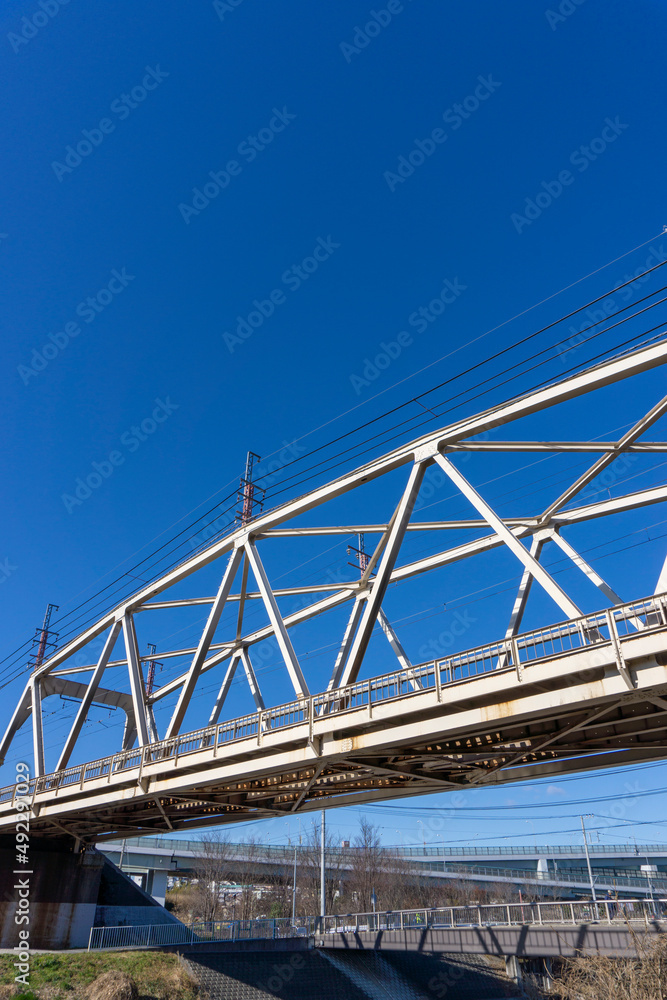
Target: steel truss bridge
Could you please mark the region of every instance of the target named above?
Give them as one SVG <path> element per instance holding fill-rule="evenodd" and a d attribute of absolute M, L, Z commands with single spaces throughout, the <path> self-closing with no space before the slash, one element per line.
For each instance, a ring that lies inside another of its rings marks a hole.
<path fill-rule="evenodd" d="M 34 754 L 31 829 L 35 835 L 60 836 L 65 832 L 85 842 L 198 827 L 410 795 L 446 791 L 661 759 L 667 747 L 667 561 L 653 594 L 625 603 L 564 537 L 570 526 L 666 501 L 667 487 L 660 486 L 576 507 L 576 497 L 624 453 L 667 453 L 667 441 L 646 441 L 643 434 L 667 412 L 665 396 L 617 441 L 489 440 L 487 432 L 641 374 L 667 362 L 666 338 L 419 438 L 228 533 L 109 612 L 31 672 L 0 745 L 2 763 L 19 728 L 31 719 Z M 424 663 L 412 664 L 382 609 L 388 587 L 505 546 L 524 569 L 506 634 L 493 643 Z M 591 453 L 593 463 L 541 512 L 501 518 L 451 459 L 465 453 Z M 348 536 L 356 532 L 374 536 L 375 547 L 356 580 L 273 589 L 261 556 L 280 538 L 288 547 L 304 537 Z M 196 647 L 159 652 L 160 660 L 184 664 L 180 675 L 147 694 L 144 672 L 153 655 L 140 655 L 135 619 L 200 605 L 210 610 Z M 345 604 L 350 608 L 327 690 L 312 694 L 291 640 L 298 626 Z M 119 707 L 127 716 L 119 751 L 85 764 L 68 766 L 92 703 Z M 427 468 L 436 464 L 477 515 L 467 520 L 417 521 L 412 517 Z M 335 501 L 387 476 L 385 498 L 404 476 L 392 515 L 380 523 L 336 524 Z M 546 544 L 556 545 L 604 596 L 605 609 L 585 615 L 540 561 Z M 295 697 L 279 706 L 266 707 L 252 663 L 253 647 L 269 637 L 276 642 Z M 81 701 L 53 773 L 45 773 L 42 701 L 55 693 Z M 206 727 L 182 734 L 184 718 L 203 676 L 213 671 L 221 683 Z M 559 608 L 561 621 L 530 632 L 521 632 L 522 617 L 534 581 Z M 381 676 L 359 679 L 376 624 L 386 636 L 399 668 Z M 237 667 L 245 673 L 257 710 L 251 714 L 225 721 L 222 710 Z M 198 571 L 223 563 L 215 596 L 169 596 L 169 589 L 187 581 L 196 588 Z M 437 553 L 401 563 L 401 546 L 413 531 L 446 542 Z M 0 790 L 0 833 L 15 824 L 14 785 Z M 106 637 L 98 661 L 76 666 L 71 660 L 100 635 Z M 128 691 L 103 688 L 100 683 L 111 666 L 126 670 Z M 263 607 L 268 625 L 248 631 L 243 612 L 253 602 Z M 171 695 L 176 703 L 163 736 L 158 733 L 155 709 Z M 220 630 L 221 614 L 231 604 L 238 609 L 236 629 Z M 447 547 L 446 536 L 470 529 L 474 539 Z M 306 523 L 315 511 L 322 511 L 322 527 Z M 280 610 L 289 599 L 299 598 L 297 610 Z"/>

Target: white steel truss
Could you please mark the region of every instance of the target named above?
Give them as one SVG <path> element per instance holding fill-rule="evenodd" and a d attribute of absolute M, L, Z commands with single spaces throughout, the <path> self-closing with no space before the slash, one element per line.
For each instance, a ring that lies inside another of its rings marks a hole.
<path fill-rule="evenodd" d="M 545 568 L 540 559 L 543 546 L 551 540 L 614 606 L 622 600 L 561 534 L 568 526 L 666 501 L 667 486 L 660 486 L 574 507 L 567 505 L 619 456 L 629 452 L 648 455 L 667 452 L 667 442 L 638 440 L 667 410 L 666 396 L 617 441 L 478 441 L 475 436 L 662 365 L 667 361 L 667 339 L 658 343 L 612 359 L 562 381 L 461 420 L 400 447 L 327 484 L 263 514 L 227 534 L 111 610 L 37 668 L 29 678 L 0 744 L 0 764 L 4 761 L 16 732 L 31 715 L 36 776 L 45 774 L 42 698 L 65 690 L 82 701 L 58 757 L 58 771 L 67 767 L 93 701 L 121 707 L 127 717 L 121 750 L 149 746 L 159 740 L 154 713 L 162 700 L 173 695 L 177 700 L 163 739 L 177 739 L 202 676 L 222 664 L 226 664 L 218 695 L 210 707 L 209 725 L 217 726 L 237 667 L 241 664 L 260 718 L 259 739 L 263 731 L 262 713 L 267 709 L 251 661 L 252 647 L 267 638 L 275 640 L 298 702 L 312 696 L 291 636 L 298 626 L 333 608 L 352 604 L 349 620 L 332 659 L 329 692 L 349 686 L 358 679 L 373 631 L 380 626 L 405 672 L 415 671 L 382 607 L 389 586 L 505 545 L 520 562 L 523 575 L 505 638 L 509 641 L 518 634 L 533 580 L 544 589 L 569 620 L 580 619 L 582 613 L 572 598 Z M 587 452 L 600 457 L 545 509 L 527 516 L 501 517 L 457 467 L 455 455 L 464 452 Z M 357 580 L 273 589 L 259 550 L 266 551 L 273 539 L 350 535 L 358 532 L 378 535 L 375 551 Z M 188 668 L 148 694 L 143 673 L 149 657 L 140 655 L 135 626 L 136 615 L 202 605 L 210 610 L 196 647 L 160 651 L 160 661 L 188 657 Z M 392 516 L 385 523 L 304 525 L 297 519 L 369 483 L 404 469 L 407 473 Z M 415 521 L 413 514 L 427 468 L 438 465 L 479 516 L 458 520 Z M 401 548 L 409 532 L 442 534 L 459 529 L 487 529 L 487 534 L 400 565 Z M 168 590 L 220 559 L 227 560 L 216 595 L 169 599 Z M 130 692 L 102 690 L 99 685 L 106 670 L 119 665 L 127 670 Z M 103 651 L 95 663 L 73 665 L 70 660 L 98 636 L 105 636 Z M 252 601 L 262 604 L 269 624 L 247 631 L 244 625 L 244 610 Z M 222 637 L 218 634 L 224 609 L 238 604 L 236 627 Z M 278 598 L 303 596 L 307 603 L 286 615 L 279 610 Z M 502 669 L 509 661 L 509 653 L 500 650 L 495 662 Z M 660 590 L 667 590 L 667 567 L 661 575 Z M 71 678 L 78 674 L 91 675 L 81 684 Z M 123 653 L 113 658 L 122 633 Z M 644 623 L 637 616 L 633 626 L 640 630 Z"/>

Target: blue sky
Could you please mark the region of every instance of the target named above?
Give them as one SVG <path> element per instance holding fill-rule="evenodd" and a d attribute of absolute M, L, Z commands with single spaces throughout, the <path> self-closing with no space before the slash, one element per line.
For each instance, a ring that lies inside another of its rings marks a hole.
<path fill-rule="evenodd" d="M 4 420 L 2 655 L 9 655 L 30 636 L 51 601 L 65 613 L 125 571 L 124 592 L 152 574 L 137 561 L 235 489 L 249 449 L 275 464 L 303 455 L 472 366 L 667 257 L 662 159 L 665 86 L 661 65 L 667 3 L 654 0 L 631 6 L 612 0 L 551 5 L 410 1 L 372 6 L 353 0 L 326 4 L 144 0 L 143 4 L 6 0 L 0 13 L 4 170 L 0 214 L 5 334 L 2 339 Z M 665 796 L 634 796 L 663 787 L 662 767 L 486 792 L 449 808 L 446 836 L 455 842 L 530 835 L 529 818 L 542 839 L 568 842 L 581 799 L 601 814 L 617 801 L 617 823 L 655 821 L 629 831 L 640 839 L 662 840 Z M 346 440 L 357 448 L 319 471 L 320 482 L 417 433 L 557 376 L 623 339 L 625 329 L 524 373 L 519 361 L 557 338 L 576 337 L 584 317 L 423 399 L 439 418 L 413 403 L 398 415 L 412 421 L 392 436 L 388 417 L 373 427 L 386 435 L 365 446 L 366 432 Z M 436 589 L 425 580 L 408 596 L 389 594 L 386 606 L 413 660 L 424 659 L 458 612 L 473 619 L 464 646 L 502 635 L 518 573 L 513 560 L 498 553 L 479 571 L 465 564 Z M 654 507 L 570 534 L 626 600 L 652 592 L 665 552 L 664 508 Z M 589 464 L 574 455 L 561 464 L 474 456 L 465 471 L 505 515 L 552 500 L 563 478 Z M 665 392 L 663 371 L 564 409 L 556 436 L 617 436 Z M 414 811 L 443 804 L 415 798 L 404 810 L 371 809 L 388 842 L 423 838 Z M 349 556 L 330 545 L 300 549 L 293 584 L 340 573 Z M 314 691 L 326 685 L 332 636 L 310 625 L 299 648 Z M 658 459 L 639 461 L 602 489 L 619 493 L 665 481 Z M 114 748 L 114 720 L 96 713 L 81 748 L 92 756 Z M 554 553 L 546 561 L 587 608 L 604 605 Z M 284 678 L 271 651 L 258 666 L 268 699 L 284 701 Z M 21 659 L 5 675 L 3 723 L 22 684 Z M 146 640 L 164 648 L 199 620 L 184 617 Z M 267 482 L 276 502 L 307 487 L 278 472 Z M 434 481 L 432 516 L 466 508 Z M 106 473 L 99 487 L 77 503 L 76 481 L 102 466 Z M 661 272 L 617 297 L 619 306 L 659 289 Z M 526 628 L 560 617 L 537 595 Z M 555 436 L 551 417 L 542 414 L 516 431 Z M 331 813 L 342 834 L 354 827 L 358 810 Z M 61 702 L 49 723 L 65 727 L 74 707 Z M 626 828 L 599 821 L 608 842 L 625 837 Z M 263 823 L 262 835 L 279 841 L 294 831 Z M 247 711 L 247 695 L 237 684 L 229 710 Z M 284 571 L 281 553 L 266 558 L 274 582 Z M 370 494 L 379 519 L 394 497 Z M 664 320 L 658 307 L 628 337 Z M 374 365 L 388 343 L 394 356 L 386 369 Z M 428 306 L 445 289 L 445 308 L 439 316 Z M 190 721 L 196 726 L 208 707 L 205 694 Z M 368 668 L 387 670 L 378 646 Z M 16 754 L 28 752 L 27 729 L 17 739 Z"/>

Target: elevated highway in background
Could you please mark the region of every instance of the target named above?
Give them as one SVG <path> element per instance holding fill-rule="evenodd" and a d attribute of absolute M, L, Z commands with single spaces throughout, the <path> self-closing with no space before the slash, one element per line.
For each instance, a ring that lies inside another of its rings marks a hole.
<path fill-rule="evenodd" d="M 667 561 L 657 585 L 643 599 L 624 601 L 566 539 L 570 526 L 664 502 L 667 487 L 661 486 L 575 507 L 576 496 L 624 453 L 667 453 L 667 441 L 645 441 L 645 432 L 667 413 L 667 396 L 658 402 L 617 441 L 500 441 L 479 435 L 646 372 L 667 361 L 667 340 L 663 339 L 410 442 L 338 479 L 245 523 L 110 611 L 32 672 L 0 745 L 3 762 L 16 733 L 27 720 L 32 724 L 35 773 L 28 786 L 32 836 L 60 837 L 64 832 L 82 843 L 182 830 L 378 800 L 489 786 L 663 759 L 667 752 Z M 413 665 L 381 609 L 389 587 L 504 546 L 524 573 L 506 632 L 492 643 Z M 457 452 L 593 454 L 594 462 L 543 511 L 500 517 L 452 460 Z M 353 580 L 273 590 L 259 551 L 306 537 L 349 536 L 356 531 L 375 537 L 375 549 Z M 146 691 L 145 670 L 150 657 L 140 655 L 135 618 L 201 605 L 210 611 L 196 648 L 160 651 L 161 662 L 173 662 L 181 672 L 154 691 Z M 291 637 L 300 624 L 345 604 L 351 609 L 326 690 L 312 695 Z M 94 702 L 122 708 L 128 718 L 119 750 L 87 763 L 69 765 L 89 709 Z M 325 506 L 384 476 L 388 496 L 402 476 L 392 515 L 379 522 L 340 526 Z M 468 520 L 419 522 L 412 518 L 428 467 L 438 466 L 475 516 Z M 295 696 L 282 705 L 266 708 L 252 664 L 253 647 L 268 637 L 275 640 Z M 607 603 L 603 610 L 585 613 L 540 562 L 544 545 L 556 546 Z M 42 701 L 53 694 L 79 699 L 81 705 L 50 774 L 45 765 Z M 208 671 L 217 671 L 221 684 L 206 727 L 181 733 L 198 684 Z M 453 532 L 472 531 L 473 539 L 412 561 L 400 561 L 402 542 L 414 530 L 439 543 Z M 167 592 L 220 559 L 226 560 L 217 594 L 170 598 Z M 245 673 L 257 711 L 242 717 L 219 721 L 237 666 Z M 553 624 L 522 633 L 521 623 L 533 583 L 540 586 L 555 605 Z M 399 668 L 368 679 L 359 679 L 372 635 L 385 635 Z M 14 827 L 16 786 L 0 789 L 0 834 Z M 244 625 L 244 607 L 253 600 L 263 606 L 269 625 L 252 631 Z M 97 636 L 106 636 L 98 661 L 81 666 L 71 661 Z M 104 672 L 113 666 L 126 670 L 128 691 L 102 688 Z M 222 612 L 231 603 L 238 611 L 235 635 L 219 628 Z M 172 698 L 173 704 L 160 737 L 159 712 Z M 313 528 L 312 513 L 321 508 L 327 524 Z"/>
<path fill-rule="evenodd" d="M 489 884 L 521 885 L 546 895 L 590 894 L 590 885 L 583 848 L 562 847 L 540 848 L 536 851 L 492 848 L 478 848 L 476 853 L 464 849 L 428 848 L 385 848 L 389 859 L 400 861 L 407 872 L 429 878 Z M 626 845 L 602 848 L 589 848 L 596 891 L 627 896 L 641 895 L 667 897 L 667 845 Z M 146 875 L 146 888 L 152 886 L 155 872 L 162 872 L 171 877 L 193 876 L 206 849 L 202 842 L 147 837 L 119 843 L 103 842 L 98 847 L 112 862 L 128 873 Z M 319 864 L 319 857 L 311 848 L 254 844 L 228 843 L 211 849 L 225 859 L 220 865 L 228 868 L 230 878 L 260 881 L 277 873 L 290 880 L 296 850 L 299 865 Z M 327 853 L 328 863 L 344 876 L 345 871 L 355 868 L 355 848 L 330 848 Z M 641 865 L 650 865 L 655 871 L 642 871 Z"/>

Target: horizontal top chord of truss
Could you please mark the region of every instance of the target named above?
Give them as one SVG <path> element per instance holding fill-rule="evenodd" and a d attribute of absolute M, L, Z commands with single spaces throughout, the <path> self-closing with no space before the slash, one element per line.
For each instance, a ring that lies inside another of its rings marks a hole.
<path fill-rule="evenodd" d="M 667 442 L 638 440 L 667 410 L 667 397 L 661 400 L 618 441 L 493 441 L 473 439 L 478 435 L 620 381 L 635 377 L 667 361 L 667 338 L 657 343 L 613 358 L 583 372 L 461 420 L 416 439 L 308 493 L 265 512 L 227 534 L 101 616 L 98 621 L 54 653 L 32 673 L 0 745 L 0 763 L 4 760 L 14 735 L 26 719 L 32 715 L 36 775 L 45 774 L 41 710 L 42 699 L 56 692 L 80 699 L 82 704 L 60 754 L 59 769 L 66 766 L 93 701 L 100 701 L 100 684 L 107 668 L 127 666 L 129 692 L 117 692 L 127 718 L 121 749 L 157 741 L 154 706 L 172 693 L 178 696 L 165 737 L 178 735 L 201 675 L 229 660 L 212 713 L 218 717 L 238 664 L 242 667 L 257 705 L 264 704 L 249 654 L 255 644 L 269 637 L 275 639 L 297 699 L 310 697 L 308 683 L 290 636 L 296 626 L 346 602 L 352 611 L 332 665 L 330 690 L 349 684 L 358 676 L 372 633 L 379 624 L 403 667 L 411 667 L 381 607 L 388 586 L 504 545 L 518 560 L 524 575 L 507 634 L 509 638 L 518 631 L 531 584 L 537 581 L 569 619 L 578 617 L 580 609 L 540 562 L 540 549 L 570 525 L 664 501 L 667 487 L 661 486 L 577 507 L 569 506 L 576 496 L 623 453 L 650 454 L 667 452 Z M 451 461 L 461 451 L 485 453 L 556 452 L 590 453 L 598 458 L 546 510 L 519 517 L 501 518 Z M 273 538 L 373 534 L 375 547 L 357 579 L 338 583 L 329 581 L 309 586 L 273 589 L 259 553 Z M 135 626 L 136 614 L 200 605 L 210 610 L 196 647 L 160 651 L 160 661 L 187 656 L 189 668 L 157 689 L 147 693 L 143 669 L 153 654 L 140 655 Z M 391 518 L 380 523 L 302 527 L 292 521 L 402 467 L 409 472 Z M 412 520 L 426 468 L 437 464 L 455 490 L 474 508 L 469 519 L 419 522 Z M 443 532 L 468 529 L 486 534 L 409 563 L 398 564 L 406 532 Z M 159 600 L 166 591 L 223 557 L 227 562 L 216 595 Z M 560 549 L 613 603 L 617 595 L 567 542 Z M 98 661 L 82 666 L 67 661 L 103 632 L 108 634 Z M 244 611 L 248 601 L 262 602 L 269 624 L 249 632 L 244 629 Z M 283 616 L 277 598 L 311 594 L 313 602 Z M 237 626 L 218 636 L 222 613 L 233 601 Z M 92 670 L 92 678 L 84 684 L 66 678 Z M 124 644 L 124 654 L 112 660 L 116 640 Z"/>

